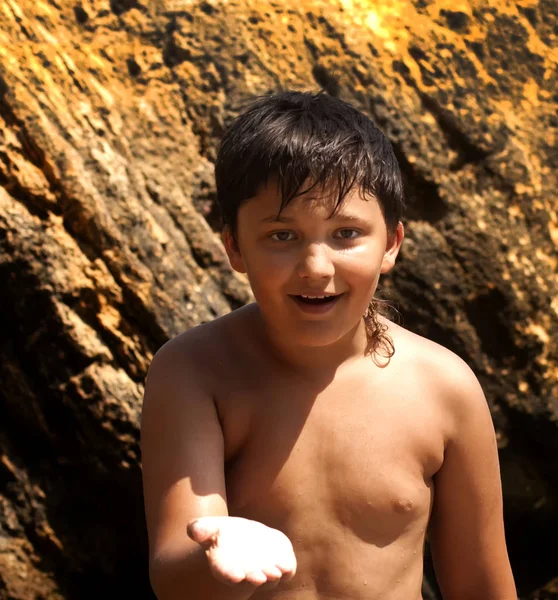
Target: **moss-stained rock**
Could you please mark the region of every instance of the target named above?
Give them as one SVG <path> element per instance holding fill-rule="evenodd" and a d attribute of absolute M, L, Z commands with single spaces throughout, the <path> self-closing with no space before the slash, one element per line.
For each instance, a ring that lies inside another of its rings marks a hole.
<path fill-rule="evenodd" d="M 452 348 L 470 363 L 484 385 L 499 432 L 510 553 L 522 597 L 556 598 L 556 535 L 558 531 L 558 241 L 557 60 L 558 6 L 553 0 L 408 0 L 372 1 L 78 0 L 71 2 L 4 0 L 0 7 L 0 381 L 0 598 L 92 598 L 111 591 L 115 597 L 150 597 L 147 578 L 138 435 L 143 380 L 153 353 L 168 337 L 249 301 L 248 285 L 229 269 L 215 227 L 213 170 L 217 141 L 249 96 L 287 88 L 325 90 L 351 102 L 372 116 L 393 141 L 405 178 L 409 206 L 402 260 L 383 287 L 399 304 L 407 326 Z"/>

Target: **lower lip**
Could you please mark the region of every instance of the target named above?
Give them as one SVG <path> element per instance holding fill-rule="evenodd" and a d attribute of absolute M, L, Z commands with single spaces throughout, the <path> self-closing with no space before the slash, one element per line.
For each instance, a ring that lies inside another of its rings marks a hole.
<path fill-rule="evenodd" d="M 312 304 L 301 301 L 295 296 L 290 296 L 297 306 L 304 312 L 308 314 L 325 314 L 333 310 L 333 309 L 338 303 L 343 295 L 344 294 L 340 294 L 333 300 L 325 303 L 319 304 Z"/>

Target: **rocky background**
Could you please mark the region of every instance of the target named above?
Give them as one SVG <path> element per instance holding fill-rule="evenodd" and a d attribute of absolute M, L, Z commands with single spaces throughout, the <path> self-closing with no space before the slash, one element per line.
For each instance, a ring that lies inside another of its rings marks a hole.
<path fill-rule="evenodd" d="M 453 349 L 473 367 L 485 388 L 498 432 L 510 555 L 522 599 L 558 599 L 558 238 L 557 63 L 558 5 L 554 0 L 297 0 L 149 0 L 0 0 L 0 599 L 152 598 L 148 582 L 138 432 L 144 378 L 153 353 L 171 336 L 250 301 L 247 283 L 231 272 L 215 231 L 213 164 L 219 139 L 229 122 L 252 96 L 282 89 L 327 90 L 368 112 L 392 139 L 405 177 L 408 203 L 407 236 L 398 268 L 384 282 L 384 292 L 399 304 L 404 325 Z M 424 597 L 437 597 L 428 565 Z"/>

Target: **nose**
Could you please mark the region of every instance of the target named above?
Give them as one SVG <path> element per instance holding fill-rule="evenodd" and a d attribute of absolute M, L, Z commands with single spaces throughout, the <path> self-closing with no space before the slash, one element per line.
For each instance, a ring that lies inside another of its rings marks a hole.
<path fill-rule="evenodd" d="M 308 244 L 302 251 L 297 266 L 297 275 L 302 278 L 313 279 L 320 279 L 333 277 L 335 270 L 334 264 L 330 255 L 330 250 L 325 244 Z"/>

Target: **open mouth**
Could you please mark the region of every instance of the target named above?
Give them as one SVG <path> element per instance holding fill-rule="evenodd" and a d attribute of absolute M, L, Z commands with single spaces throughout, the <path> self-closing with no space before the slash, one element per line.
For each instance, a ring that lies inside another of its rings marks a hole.
<path fill-rule="evenodd" d="M 322 305 L 326 304 L 331 303 L 338 299 L 340 295 L 333 295 L 320 297 L 316 297 L 300 295 L 296 295 L 295 298 L 300 302 L 310 305 Z"/>
<path fill-rule="evenodd" d="M 302 295 L 291 295 L 291 297 L 299 306 L 308 308 L 309 309 L 324 309 L 324 310 L 333 305 L 340 299 L 343 294 L 337 294 L 335 295 L 314 296 Z"/>

